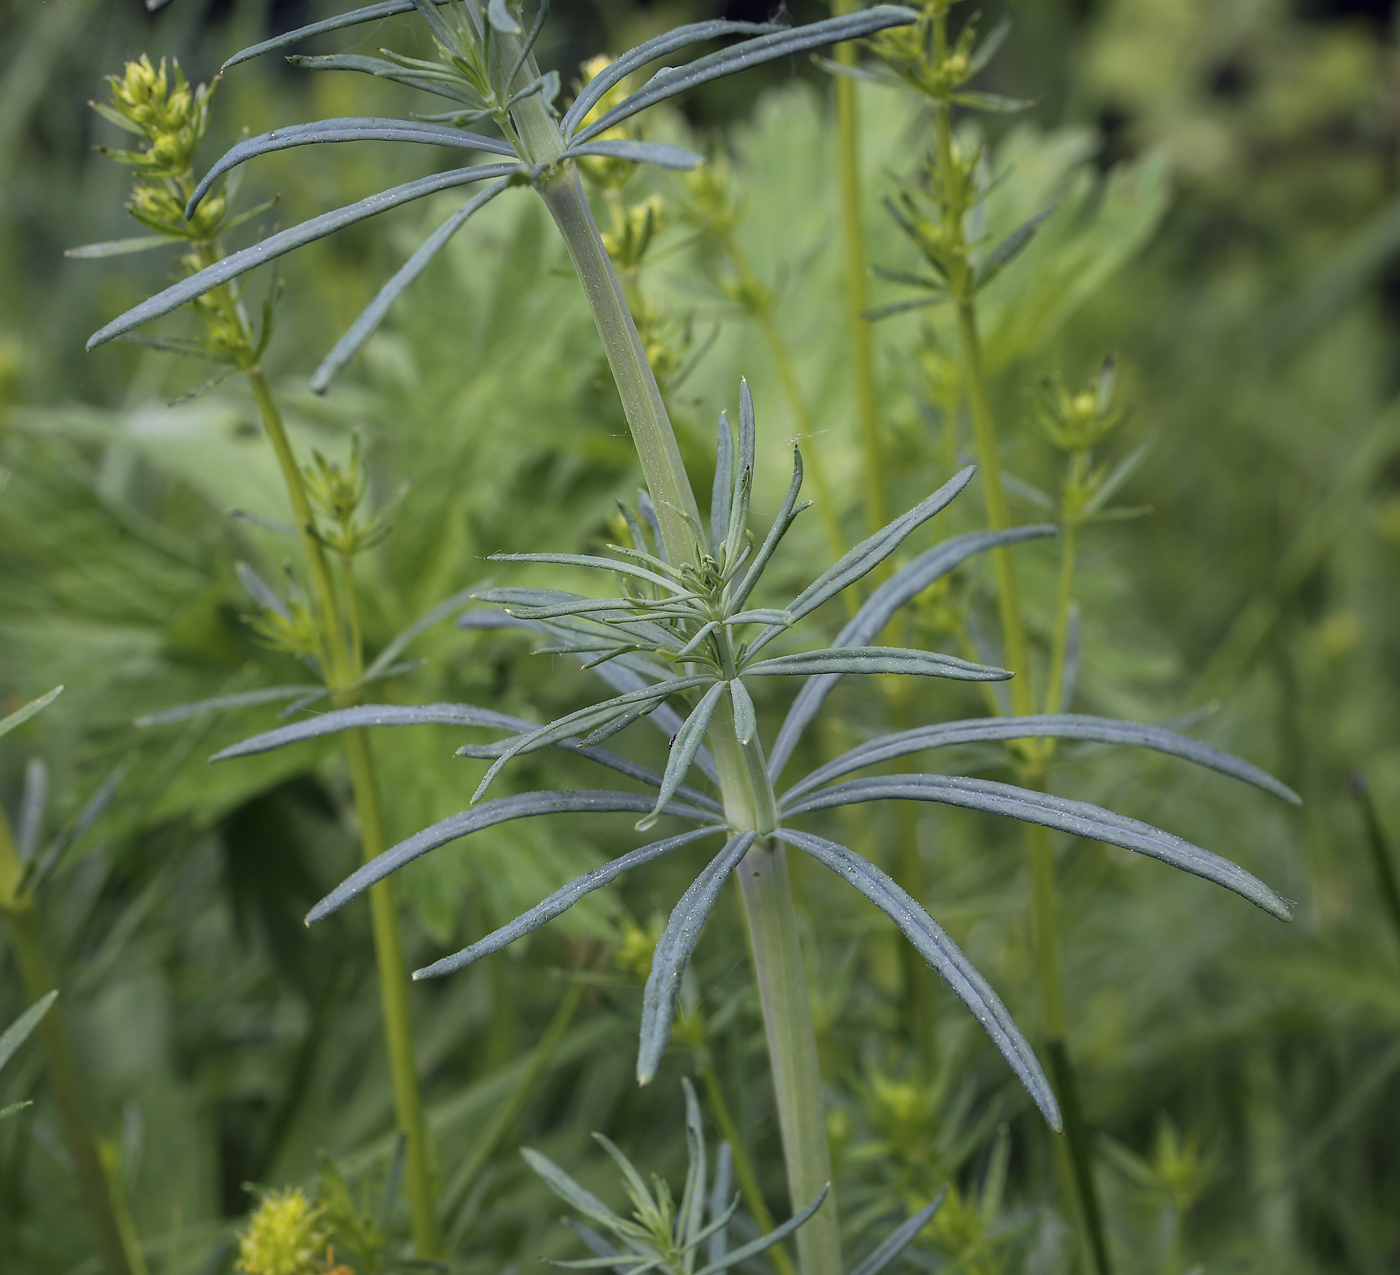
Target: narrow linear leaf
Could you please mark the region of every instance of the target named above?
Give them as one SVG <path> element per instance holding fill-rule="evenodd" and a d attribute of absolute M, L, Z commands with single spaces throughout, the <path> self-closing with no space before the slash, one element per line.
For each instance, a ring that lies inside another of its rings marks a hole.
<path fill-rule="evenodd" d="M 719 702 L 726 688 L 726 683 L 719 681 L 710 686 L 674 738 L 655 807 L 652 812 L 637 824 L 638 831 L 645 831 L 653 825 L 688 773 L 696 753 L 703 742 Z"/>
<path fill-rule="evenodd" d="M 745 676 L 771 675 L 860 674 L 903 674 L 940 677 L 964 681 L 1004 681 L 1014 676 L 1010 671 L 974 663 L 948 655 L 903 648 L 868 646 L 802 652 L 763 660 L 744 666 Z"/>
<path fill-rule="evenodd" d="M 590 670 L 615 690 L 624 693 L 638 689 L 648 684 L 646 679 L 640 673 L 624 664 L 615 661 L 606 665 L 594 667 Z M 666 736 L 673 736 L 680 727 L 682 720 L 676 711 L 664 703 L 647 715 L 647 720 Z M 713 783 L 718 784 L 718 769 L 708 748 L 703 747 L 696 753 L 695 764 Z"/>
<path fill-rule="evenodd" d="M 523 818 L 562 813 L 646 813 L 653 803 L 647 795 L 607 790 L 566 790 L 553 792 L 537 792 L 496 799 L 444 819 L 387 850 L 351 875 L 311 909 L 306 919 L 308 925 L 324 919 L 399 868 L 432 850 L 486 828 Z M 674 801 L 666 813 L 710 825 L 712 814 Z"/>
<path fill-rule="evenodd" d="M 946 1186 L 931 1203 L 911 1216 L 893 1232 L 858 1266 L 852 1271 L 850 1275 L 879 1275 L 893 1263 L 917 1237 L 941 1207 L 947 1195 Z"/>
<path fill-rule="evenodd" d="M 585 141 L 612 128 L 638 112 L 698 86 L 789 55 L 830 44 L 864 37 L 886 28 L 915 22 L 919 16 L 914 10 L 898 6 L 882 5 L 847 15 L 757 37 L 722 51 L 701 57 L 681 68 L 662 68 L 644 86 L 577 134 L 578 141 Z"/>
<path fill-rule="evenodd" d="M 42 997 L 32 1005 L 0 1035 L 0 1069 L 2 1069 L 27 1038 L 31 1035 L 45 1015 L 48 1013 L 59 994 L 57 990 L 53 990 Z"/>
<path fill-rule="evenodd" d="M 244 249 L 158 293 L 101 328 L 87 343 L 88 351 L 174 309 L 264 263 L 357 222 L 412 201 L 451 188 L 506 175 L 519 169 L 517 164 L 491 164 L 463 168 L 418 179 L 368 197 L 350 205 L 320 215 Z"/>
<path fill-rule="evenodd" d="M 487 12 L 490 23 L 498 31 L 508 34 L 520 34 L 522 29 L 510 13 L 505 0 L 489 0 Z"/>
<path fill-rule="evenodd" d="M 491 153 L 514 158 L 514 151 L 504 142 L 464 130 L 441 125 L 383 117 L 341 117 L 315 121 L 284 127 L 241 141 L 228 150 L 201 179 L 186 205 L 185 214 L 187 220 L 205 197 L 214 182 L 226 172 L 256 157 L 282 150 L 305 145 L 362 141 L 386 141 L 420 143 Z"/>
<path fill-rule="evenodd" d="M 931 966 L 971 1012 L 1004 1057 L 1054 1130 L 1060 1129 L 1060 1115 L 1053 1091 L 1032 1049 L 995 992 L 953 941 L 914 899 L 878 867 L 843 846 L 813 834 L 780 828 L 775 835 L 811 856 L 844 879 L 889 916 L 924 960 Z"/>
<path fill-rule="evenodd" d="M 277 592 L 246 562 L 238 560 L 235 564 L 235 574 L 258 606 L 263 610 L 277 615 L 286 621 L 291 622 L 291 614 L 286 604 Z"/>
<path fill-rule="evenodd" d="M 27 864 L 35 853 L 47 808 L 49 789 L 49 769 L 41 757 L 30 757 L 25 766 L 16 832 L 16 847 L 21 864 Z"/>
<path fill-rule="evenodd" d="M 757 723 L 756 708 L 749 692 L 740 678 L 735 678 L 726 683 L 729 690 L 734 727 L 737 739 L 742 744 L 748 744 L 757 734 Z"/>
<path fill-rule="evenodd" d="M 539 553 L 535 554 L 491 554 L 490 561 L 529 562 L 558 565 L 575 566 L 618 573 L 641 579 L 676 594 L 688 592 L 667 577 L 633 564 L 599 556 L 557 553 Z"/>
<path fill-rule="evenodd" d="M 598 156 L 648 164 L 676 171 L 691 171 L 705 162 L 703 156 L 674 145 L 625 139 L 598 139 L 593 141 L 570 147 L 560 158 L 566 160 L 590 156 Z"/>
<path fill-rule="evenodd" d="M 321 693 L 323 688 L 312 685 L 293 685 L 288 686 L 264 688 L 192 702 L 138 717 L 134 722 L 135 727 L 145 728 L 182 722 L 204 714 L 256 706 L 288 700 L 310 693 Z"/>
<path fill-rule="evenodd" d="M 940 304 L 948 300 L 948 293 L 940 292 L 934 295 L 912 298 L 886 304 L 863 311 L 862 318 L 869 322 L 876 322 L 895 315 Z"/>
<path fill-rule="evenodd" d="M 733 493 L 734 454 L 733 430 L 726 411 L 721 411 L 717 428 L 716 467 L 712 489 L 710 517 L 710 543 L 711 553 L 717 556 L 728 529 L 730 505 Z"/>
<path fill-rule="evenodd" d="M 1010 16 L 1004 16 L 985 37 L 968 61 L 968 78 L 975 75 L 985 68 L 1004 43 L 1012 28 L 1012 22 Z"/>
<path fill-rule="evenodd" d="M 1044 221 L 1057 209 L 1053 205 L 1029 219 L 996 245 L 986 257 L 977 265 L 976 284 L 979 288 L 988 284 L 1025 248 Z"/>
<path fill-rule="evenodd" d="M 967 486 L 976 470 L 976 466 L 968 466 L 919 504 L 855 547 L 824 572 L 786 608 L 798 620 L 877 567 L 919 526 L 942 510 Z M 750 648 L 751 655 L 781 632 L 781 628 L 775 626 L 756 637 Z"/>
<path fill-rule="evenodd" d="M 731 1145 L 727 1141 L 721 1143 L 717 1152 L 714 1178 L 708 1201 L 709 1226 L 714 1228 L 708 1242 L 706 1256 L 712 1264 L 727 1255 L 728 1249 L 727 1219 L 733 1214 L 737 1199 L 726 1206 L 726 1201 L 730 1201 L 733 1187 L 733 1158 Z"/>
<path fill-rule="evenodd" d="M 700 1269 L 695 1275 L 717 1275 L 770 1249 L 801 1227 L 823 1204 L 829 1191 L 829 1186 L 824 1186 L 813 1200 L 799 1212 L 766 1234 L 734 1250 L 718 1260 L 710 1263 Z"/>
<path fill-rule="evenodd" d="M 963 90 L 954 94 L 952 100 L 957 104 L 992 113 L 1018 113 L 1031 107 L 1034 103 L 1030 100 L 1014 98 L 999 94 L 975 90 Z"/>
<path fill-rule="evenodd" d="M 794 446 L 794 470 L 790 486 L 783 503 L 761 547 L 729 600 L 729 604 L 735 608 L 741 607 L 756 585 L 772 555 L 798 513 L 808 506 L 796 504 L 803 480 L 803 466 L 799 447 Z M 785 611 L 789 626 L 797 618 L 789 611 Z"/>
<path fill-rule="evenodd" d="M 415 8 L 413 0 L 381 0 L 381 2 L 314 22 L 245 48 L 226 60 L 220 69 L 223 71 L 266 53 L 281 49 L 311 37 L 365 23 L 412 12 Z M 448 4 L 451 0 L 435 0 L 439 4 Z"/>
<path fill-rule="evenodd" d="M 682 1077 L 686 1114 L 685 1125 L 688 1169 L 677 1215 L 681 1243 L 686 1246 L 694 1245 L 704 1224 L 705 1216 L 705 1191 L 708 1174 L 707 1154 L 703 1126 L 699 1104 L 689 1077 Z"/>
<path fill-rule="evenodd" d="M 542 1154 L 528 1147 L 522 1147 L 521 1154 L 531 1169 L 562 1199 L 573 1208 L 601 1225 L 609 1227 L 621 1222 L 620 1218 L 615 1214 L 599 1199 L 580 1185 L 563 1170 Z"/>
<path fill-rule="evenodd" d="M 540 903 L 480 940 L 457 952 L 413 973 L 414 980 L 439 977 L 455 972 L 501 950 L 561 915 L 588 894 L 606 885 L 632 869 L 647 864 L 699 839 L 724 830 L 722 825 L 712 824 L 634 850 L 573 880 Z"/>
<path fill-rule="evenodd" d="M 463 88 L 455 74 L 432 64 L 390 53 L 389 60 L 356 54 L 333 54 L 319 56 L 291 55 L 287 61 L 298 68 L 319 72 L 335 72 L 346 71 L 366 74 L 460 104 L 461 109 L 448 114 L 454 124 L 473 122 L 488 115 L 489 111 L 478 109 L 480 102 L 476 96 Z M 443 122 L 442 116 L 423 122 Z"/>
<path fill-rule="evenodd" d="M 64 257 L 74 259 L 95 259 L 143 252 L 181 242 L 169 236 L 165 235 L 153 235 L 126 238 L 89 244 L 65 250 Z"/>
<path fill-rule="evenodd" d="M 681 979 L 705 922 L 729 876 L 758 837 L 757 832 L 745 831 L 734 836 L 688 887 L 673 911 L 655 949 L 650 973 L 644 991 L 637 1072 L 638 1083 L 644 1085 L 654 1078 L 670 1037 Z"/>
<path fill-rule="evenodd" d="M 832 647 L 863 646 L 881 633 L 897 611 L 922 591 L 974 555 L 989 549 L 1056 534 L 1058 529 L 1052 525 L 1037 525 L 997 531 L 975 532 L 953 537 L 921 553 L 877 588 L 838 635 Z M 777 777 L 788 760 L 803 732 L 840 679 L 840 673 L 814 676 L 802 688 L 790 708 L 772 750 L 768 764 L 770 776 Z"/>
<path fill-rule="evenodd" d="M 754 471 L 756 460 L 756 425 L 754 405 L 750 387 L 746 378 L 741 378 L 738 422 L 732 493 L 726 539 L 728 545 L 727 562 L 735 562 L 743 542 L 748 524 Z"/>
<path fill-rule="evenodd" d="M 939 775 L 897 775 L 863 779 L 833 786 L 800 800 L 786 812 L 789 816 L 873 800 L 902 799 L 930 801 L 1007 816 L 1131 850 L 1228 888 L 1283 922 L 1292 920 L 1289 906 L 1272 889 L 1233 862 L 1152 826 L 1088 803 L 1061 798 L 995 781 Z"/>
<path fill-rule="evenodd" d="M 65 689 L 64 685 L 60 685 L 0 720 L 0 736 L 7 734 L 26 722 L 40 712 L 57 698 Z"/>
<path fill-rule="evenodd" d="M 611 88 L 650 62 L 693 44 L 730 35 L 759 35 L 780 29 L 774 25 L 714 20 L 683 25 L 634 47 L 607 66 L 584 87 L 561 121 L 564 136 L 568 138 L 586 115 Z"/>
<path fill-rule="evenodd" d="M 498 179 L 452 214 L 419 246 L 400 269 L 395 273 L 337 342 L 318 367 L 310 380 L 310 388 L 317 394 L 324 393 L 332 380 L 359 351 L 381 323 L 398 297 L 412 285 L 451 238 L 473 215 L 511 185 L 515 177 L 509 176 Z"/>
<path fill-rule="evenodd" d="M 365 679 L 376 676 L 395 661 L 410 644 L 421 634 L 461 612 L 479 593 L 486 586 L 486 582 L 480 582 L 457 592 L 434 607 L 391 639 L 365 670 Z"/>
<path fill-rule="evenodd" d="M 1203 742 L 1162 727 L 1095 716 L 1072 714 L 1052 714 L 1010 718 L 983 718 L 943 723 L 890 734 L 863 744 L 809 773 L 784 795 L 785 802 L 858 769 L 928 749 L 970 743 L 1044 737 L 1143 747 L 1184 759 L 1260 788 L 1292 804 L 1302 804 L 1297 793 L 1265 772 L 1243 760 Z"/>

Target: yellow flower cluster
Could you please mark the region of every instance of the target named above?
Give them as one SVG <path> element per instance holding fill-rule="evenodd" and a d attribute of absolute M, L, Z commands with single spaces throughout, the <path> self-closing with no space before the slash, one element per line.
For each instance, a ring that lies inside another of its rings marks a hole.
<path fill-rule="evenodd" d="M 323 1275 L 328 1265 L 330 1231 L 324 1224 L 324 1210 L 298 1187 L 266 1194 L 252 1215 L 247 1228 L 239 1237 L 239 1256 L 237 1269 L 245 1275 Z"/>

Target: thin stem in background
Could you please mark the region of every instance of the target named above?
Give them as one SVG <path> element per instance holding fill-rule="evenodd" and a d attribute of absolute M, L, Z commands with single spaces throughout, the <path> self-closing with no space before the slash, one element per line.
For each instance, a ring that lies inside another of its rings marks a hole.
<path fill-rule="evenodd" d="M 65 1139 L 106 1275 L 147 1275 L 147 1268 L 128 1216 L 123 1218 L 116 1192 L 103 1163 L 99 1138 L 92 1123 L 63 1018 L 61 998 L 43 1018 L 36 1030 L 46 1058 L 49 1080 L 60 1109 Z M 55 983 L 47 958 L 33 894 L 22 888 L 23 868 L 6 816 L 0 811 L 0 911 L 4 912 L 17 962 L 31 1003 L 54 989 Z"/>
<path fill-rule="evenodd" d="M 1359 805 L 1376 874 L 1379 893 L 1398 940 L 1400 940 L 1400 883 L 1393 860 L 1391 848 L 1365 777 L 1358 773 L 1351 778 L 1351 790 Z"/>
<path fill-rule="evenodd" d="M 870 307 L 868 293 L 869 262 L 867 258 L 861 199 L 862 185 L 859 146 L 859 107 L 856 82 L 847 75 L 834 76 L 837 131 L 837 152 L 851 357 L 855 384 L 857 413 L 863 456 L 863 479 L 866 520 L 871 535 L 890 521 L 885 492 L 886 473 L 875 377 L 873 341 L 869 322 L 864 316 Z M 858 56 L 856 44 L 845 41 L 834 48 L 837 62 L 854 67 Z M 832 0 L 833 16 L 842 16 L 861 7 L 857 0 Z"/>

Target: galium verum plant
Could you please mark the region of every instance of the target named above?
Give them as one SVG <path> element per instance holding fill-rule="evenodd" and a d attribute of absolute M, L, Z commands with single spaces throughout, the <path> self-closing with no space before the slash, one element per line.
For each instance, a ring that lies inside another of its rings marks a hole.
<path fill-rule="evenodd" d="M 888 674 L 989 682 L 1009 679 L 1010 672 L 946 655 L 874 644 L 898 609 L 968 558 L 1052 533 L 1055 528 L 1002 526 L 959 536 L 920 552 L 871 591 L 830 644 L 773 655 L 764 648 L 874 571 L 972 481 L 971 467 L 846 553 L 782 608 L 752 605 L 766 568 L 800 508 L 802 462 L 797 451 L 788 495 L 761 542 L 749 530 L 757 426 L 749 388 L 741 385 L 736 429 L 721 416 L 708 523 L 703 524 L 659 388 L 581 186 L 577 163 L 596 157 L 692 168 L 700 158 L 671 146 L 604 135 L 641 111 L 696 85 L 775 57 L 916 22 L 914 10 L 883 6 L 794 30 L 719 21 L 689 25 L 638 46 L 594 77 L 562 115 L 552 107 L 560 78 L 538 70 L 532 54 L 545 6 L 526 30 L 520 7 L 501 0 L 387 0 L 256 45 L 230 62 L 358 23 L 415 9 L 432 30 L 438 61 L 354 55 L 293 59 L 314 69 L 368 72 L 447 99 L 454 109 L 412 121 L 354 118 L 295 126 L 238 144 L 216 165 L 190 196 L 191 214 L 213 181 L 256 154 L 316 142 L 406 139 L 502 156 L 417 180 L 271 236 L 170 287 L 99 331 L 92 344 L 121 335 L 298 246 L 391 207 L 454 187 L 489 181 L 428 238 L 329 354 L 312 382 L 322 389 L 444 243 L 479 207 L 514 185 L 541 195 L 565 241 L 603 341 L 649 490 L 627 517 L 630 544 L 610 547 L 610 556 L 557 553 L 514 555 L 510 559 L 605 572 L 619 583 L 610 597 L 523 588 L 488 590 L 480 599 L 500 610 L 469 614 L 467 624 L 524 627 L 545 639 L 544 650 L 575 654 L 616 692 L 610 698 L 544 726 L 471 705 L 348 706 L 256 736 L 217 755 L 244 756 L 339 731 L 431 721 L 494 729 L 506 738 L 460 750 L 491 762 L 470 807 L 376 856 L 317 905 L 307 919 L 320 920 L 423 854 L 490 826 L 552 813 L 634 812 L 643 831 L 665 818 L 691 825 L 582 876 L 502 928 L 417 974 L 448 974 L 506 946 L 627 871 L 712 836 L 723 842 L 674 908 L 657 946 L 644 996 L 637 1075 L 644 1083 L 654 1076 L 670 1035 L 680 982 L 705 920 L 730 876 L 740 881 L 767 1037 L 794 1214 L 803 1211 L 832 1181 L 818 1061 L 786 858 L 792 846 L 841 876 L 884 911 L 979 1020 L 1053 1128 L 1061 1121 L 1056 1098 L 1030 1046 L 991 987 L 918 902 L 876 864 L 797 822 L 821 811 L 882 799 L 928 801 L 995 813 L 1137 851 L 1226 886 L 1281 919 L 1289 908 L 1272 890 L 1232 862 L 1137 820 L 1029 787 L 953 775 L 915 773 L 849 778 L 872 766 L 956 743 L 1062 738 L 1140 745 L 1196 762 L 1289 799 L 1291 791 L 1247 763 L 1163 728 L 1059 712 L 936 723 L 877 736 L 777 790 L 798 741 L 846 674 Z M 609 768 L 648 790 L 553 790 L 482 800 L 511 759 L 543 748 L 561 749 Z M 842 1267 L 834 1194 L 825 1195 L 796 1237 L 803 1275 L 838 1275 Z M 692 43 L 730 35 L 751 37 L 680 68 L 665 68 L 589 124 L 587 115 L 612 87 L 650 62 Z M 787 675 L 804 679 L 771 746 L 766 748 L 750 682 Z M 672 739 L 663 764 L 649 768 L 601 745 L 643 717 Z M 469 133 L 464 126 L 488 120 L 501 138 Z"/>

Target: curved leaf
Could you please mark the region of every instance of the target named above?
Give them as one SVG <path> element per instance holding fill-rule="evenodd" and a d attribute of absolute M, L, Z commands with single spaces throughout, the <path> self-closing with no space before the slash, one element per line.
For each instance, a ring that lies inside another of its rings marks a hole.
<path fill-rule="evenodd" d="M 207 713 L 249 707 L 293 699 L 306 695 L 325 695 L 324 687 L 307 684 L 264 688 L 192 702 L 138 717 L 134 722 L 135 726 L 143 728 L 180 722 Z"/>
<path fill-rule="evenodd" d="M 364 219 L 443 190 L 520 171 L 520 165 L 503 163 L 467 167 L 418 179 L 368 197 L 350 205 L 314 217 L 229 256 L 153 296 L 101 328 L 86 342 L 88 351 L 174 309 L 268 261 Z"/>
<path fill-rule="evenodd" d="M 357 25 L 411 12 L 416 8 L 412 0 L 381 0 L 381 2 L 312 23 L 243 49 L 225 61 L 219 70 L 224 71 L 258 56 L 284 48 L 308 38 Z M 450 0 L 434 0 L 441 5 Z"/>
<path fill-rule="evenodd" d="M 1060 1129 L 1060 1115 L 1052 1088 L 1031 1048 L 996 993 L 957 946 L 917 902 L 884 872 L 846 847 L 809 833 L 780 828 L 775 836 L 800 849 L 849 882 L 890 917 L 913 946 L 975 1016 L 1022 1083 L 1053 1129 Z"/>
<path fill-rule="evenodd" d="M 866 10 L 756 37 L 721 51 L 697 59 L 680 68 L 662 68 L 643 87 L 576 134 L 579 141 L 585 141 L 607 131 L 642 110 L 708 82 L 789 55 L 830 44 L 864 37 L 891 26 L 912 24 L 919 16 L 914 10 L 899 6 L 881 5 Z"/>
<path fill-rule="evenodd" d="M 457 971 L 503 949 L 520 938 L 561 915 L 588 894 L 604 886 L 630 870 L 653 861 L 699 839 L 724 830 L 723 825 L 713 824 L 641 847 L 575 879 L 535 906 L 485 937 L 452 955 L 414 972 L 412 977 L 416 980 L 438 977 Z"/>
<path fill-rule="evenodd" d="M 48 1013 L 59 994 L 56 989 L 47 993 L 32 1005 L 0 1035 L 0 1069 L 2 1069 L 24 1041 L 30 1036 L 44 1017 Z"/>
<path fill-rule="evenodd" d="M 914 1240 L 938 1211 L 947 1196 L 946 1186 L 932 1202 L 911 1216 L 893 1232 L 853 1271 L 850 1275 L 880 1275 Z"/>
<path fill-rule="evenodd" d="M 422 273 L 437 254 L 468 219 L 512 184 L 514 177 L 502 177 L 476 195 L 446 219 L 416 250 L 383 287 L 326 356 L 311 378 L 310 387 L 314 393 L 323 393 L 334 376 L 352 359 L 381 323 L 396 300 Z"/>
<path fill-rule="evenodd" d="M 680 981 L 705 922 L 729 876 L 758 837 L 757 832 L 745 831 L 734 836 L 687 889 L 671 914 L 656 947 L 644 993 L 637 1072 L 638 1083 L 645 1085 L 654 1077 L 670 1037 Z"/>
<path fill-rule="evenodd" d="M 0 736 L 7 734 L 36 715 L 57 698 L 65 689 L 65 685 L 59 685 L 0 720 Z"/>
<path fill-rule="evenodd" d="M 379 117 L 342 117 L 309 122 L 277 129 L 239 142 L 224 154 L 200 181 L 186 205 L 185 216 L 189 219 L 215 181 L 226 172 L 258 156 L 303 145 L 373 140 L 423 143 L 491 153 L 514 158 L 514 151 L 503 142 L 463 130 L 441 125 Z"/>
<path fill-rule="evenodd" d="M 363 73 L 458 103 L 464 109 L 452 113 L 454 118 L 473 119 L 483 118 L 488 112 L 479 109 L 481 101 L 462 87 L 456 76 L 445 70 L 432 69 L 420 63 L 405 64 L 404 59 L 389 60 L 356 54 L 333 54 L 320 56 L 296 55 L 288 57 L 288 63 L 303 69 L 328 72 L 343 71 Z"/>
<path fill-rule="evenodd" d="M 644 831 L 653 825 L 688 773 L 696 753 L 703 742 L 720 700 L 729 684 L 723 681 L 716 681 L 707 690 L 674 737 L 655 807 L 637 826 L 639 831 Z"/>
<path fill-rule="evenodd" d="M 626 139 L 601 139 L 568 148 L 560 157 L 561 160 L 590 156 L 599 156 L 649 164 L 678 171 L 691 171 L 705 162 L 703 156 L 675 145 Z"/>
<path fill-rule="evenodd" d="M 833 641 L 833 648 L 863 645 L 871 641 L 882 631 L 898 610 L 927 587 L 974 555 L 991 548 L 1056 534 L 1058 529 L 1049 524 L 994 531 L 975 532 L 952 537 L 918 555 L 875 590 Z M 768 764 L 770 776 L 778 776 L 803 732 L 842 676 L 838 674 L 813 676 L 794 699 L 775 743 Z"/>
<path fill-rule="evenodd" d="M 717 1275 L 770 1249 L 801 1227 L 822 1205 L 829 1191 L 829 1186 L 824 1186 L 813 1200 L 799 1212 L 769 1232 L 701 1268 L 695 1275 Z"/>
<path fill-rule="evenodd" d="M 856 546 L 825 571 L 786 608 L 796 619 L 806 615 L 868 573 L 892 553 L 916 528 L 946 507 L 967 485 L 976 471 L 976 466 L 968 466 L 919 504 Z M 751 654 L 783 631 L 782 627 L 774 626 L 758 635 L 750 647 Z"/>
<path fill-rule="evenodd" d="M 901 799 L 930 801 L 1003 815 L 1135 851 L 1226 887 L 1282 921 L 1292 920 L 1287 903 L 1269 887 L 1235 863 L 1145 823 L 1084 802 L 1061 798 L 995 781 L 940 775 L 897 775 L 864 779 L 828 788 L 802 799 L 786 811 L 787 816 L 874 800 Z"/>
<path fill-rule="evenodd" d="M 562 118 L 561 125 L 565 138 L 570 137 L 578 124 L 611 88 L 651 61 L 695 43 L 737 34 L 763 34 L 779 29 L 775 25 L 714 20 L 684 25 L 642 43 L 617 58 L 585 85 Z"/>
<path fill-rule="evenodd" d="M 912 753 L 950 745 L 1040 737 L 1070 739 L 1144 747 L 1190 761 L 1262 789 L 1294 804 L 1302 804 L 1297 793 L 1265 772 L 1243 760 L 1210 745 L 1162 727 L 1088 715 L 1070 714 L 1048 714 L 1011 718 L 985 718 L 956 721 L 894 733 L 867 742 L 809 773 L 783 795 L 786 802 L 855 770 Z"/>
<path fill-rule="evenodd" d="M 523 818 L 560 813 L 646 813 L 653 804 L 647 795 L 605 790 L 566 790 L 553 792 L 536 792 L 497 799 L 453 815 L 397 844 L 357 870 L 313 907 L 306 917 L 307 925 L 320 921 L 399 868 L 426 853 L 485 828 Z M 706 823 L 713 817 L 710 813 L 674 801 L 665 813 Z"/>
<path fill-rule="evenodd" d="M 979 664 L 948 655 L 905 648 L 863 646 L 802 652 L 772 658 L 745 665 L 743 675 L 904 674 L 941 677 L 961 681 L 1004 681 L 1014 676 L 1010 671 Z"/>
<path fill-rule="evenodd" d="M 741 607 L 756 585 L 769 560 L 796 516 L 810 505 L 806 503 L 798 505 L 797 499 L 803 480 L 803 465 L 799 448 L 794 444 L 794 470 L 787 495 L 761 547 L 727 602 L 730 607 Z M 796 621 L 789 611 L 784 627 Z"/>

